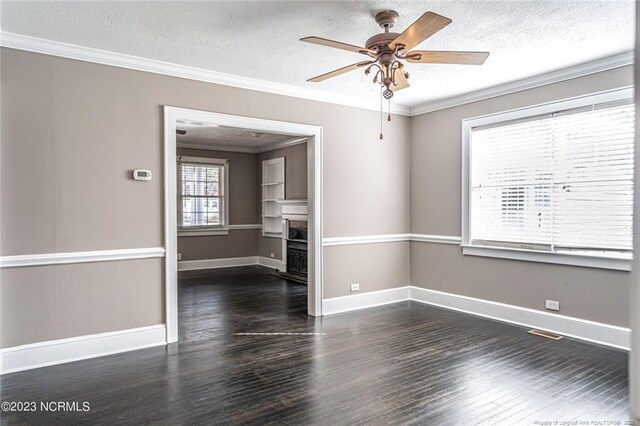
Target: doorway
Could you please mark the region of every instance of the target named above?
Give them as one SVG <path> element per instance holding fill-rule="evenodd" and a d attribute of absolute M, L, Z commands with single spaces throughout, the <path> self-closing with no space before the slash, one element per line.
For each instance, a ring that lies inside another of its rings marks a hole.
<path fill-rule="evenodd" d="M 204 123 L 208 126 L 262 133 L 286 135 L 296 138 L 305 138 L 307 149 L 307 192 L 308 216 L 307 313 L 312 316 L 322 316 L 322 127 L 316 126 L 268 120 L 165 106 L 164 111 L 164 191 L 165 201 L 164 206 L 165 248 L 166 252 L 165 265 L 165 315 L 167 327 L 167 343 L 178 341 L 178 250 L 177 179 L 176 156 L 177 140 L 176 131 L 180 122 Z M 287 258 L 284 252 L 281 257 Z"/>

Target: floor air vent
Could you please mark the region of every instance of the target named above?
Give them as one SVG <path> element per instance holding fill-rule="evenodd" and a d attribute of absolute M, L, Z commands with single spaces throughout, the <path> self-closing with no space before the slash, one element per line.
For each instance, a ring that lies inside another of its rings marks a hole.
<path fill-rule="evenodd" d="M 564 337 L 559 335 L 558 335 L 548 332 L 540 330 L 534 329 L 533 330 L 529 330 L 528 333 L 531 334 L 543 337 L 554 340 L 560 340 Z"/>

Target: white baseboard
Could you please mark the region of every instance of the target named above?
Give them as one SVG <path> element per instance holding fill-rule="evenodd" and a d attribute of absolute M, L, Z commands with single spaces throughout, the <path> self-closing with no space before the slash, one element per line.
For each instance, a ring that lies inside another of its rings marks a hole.
<path fill-rule="evenodd" d="M 258 263 L 259 265 L 275 269 L 283 270 L 286 268 L 285 264 L 281 260 L 259 256 L 258 257 Z"/>
<path fill-rule="evenodd" d="M 395 288 L 357 294 L 327 299 L 323 300 L 322 312 L 325 316 L 383 305 L 409 300 L 410 294 L 410 286 L 406 286 Z"/>
<path fill-rule="evenodd" d="M 532 309 L 411 286 L 404 286 L 396 288 L 333 298 L 323 300 L 323 314 L 330 315 L 369 308 L 409 300 L 527 327 L 541 329 L 574 338 L 621 349 L 630 350 L 630 329 Z M 163 324 L 157 325 L 30 344 L 0 350 L 0 374 L 4 374 L 124 352 L 166 344 L 166 326 Z M 256 257 L 255 262 L 261 262 L 265 259 L 273 265 L 277 260 L 265 258 Z"/>
<path fill-rule="evenodd" d="M 246 257 L 238 257 L 230 258 L 212 259 L 181 261 L 178 262 L 178 271 L 184 271 L 221 268 L 241 266 L 254 265 L 258 264 L 257 256 L 248 256 Z"/>
<path fill-rule="evenodd" d="M 548 331 L 569 337 L 626 350 L 630 349 L 630 329 L 562 315 L 486 300 L 474 298 L 411 286 L 410 291 L 411 300 L 427 304 L 519 325 Z"/>
<path fill-rule="evenodd" d="M 260 265 L 272 268 L 283 269 L 283 263 L 280 259 L 275 259 L 259 256 L 249 256 L 245 257 L 226 258 L 216 259 L 206 259 L 202 260 L 180 261 L 178 263 L 178 271 L 186 271 L 210 269 L 224 268 L 233 267 L 253 265 Z"/>
<path fill-rule="evenodd" d="M 323 315 L 329 315 L 357 310 L 409 300 L 518 325 L 545 330 L 569 337 L 621 349 L 629 350 L 631 329 L 562 315 L 487 300 L 479 299 L 411 286 L 405 286 L 391 289 L 332 298 L 323 300 Z"/>
<path fill-rule="evenodd" d="M 166 329 L 165 324 L 150 326 L 56 340 L 24 345 L 0 350 L 0 374 L 4 374 L 70 362 L 145 348 L 166 344 Z"/>

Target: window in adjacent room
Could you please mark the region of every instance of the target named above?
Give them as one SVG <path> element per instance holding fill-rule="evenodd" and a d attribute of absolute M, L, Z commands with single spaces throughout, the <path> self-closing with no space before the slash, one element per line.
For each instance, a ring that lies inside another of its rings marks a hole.
<path fill-rule="evenodd" d="M 214 235 L 218 233 L 226 234 L 228 230 L 228 160 L 194 157 L 179 156 L 177 173 L 178 179 L 178 225 L 179 235 L 198 234 Z"/>
<path fill-rule="evenodd" d="M 467 254 L 620 269 L 628 269 L 632 248 L 634 126 L 634 108 L 630 88 L 463 121 L 464 164 L 463 252 Z"/>

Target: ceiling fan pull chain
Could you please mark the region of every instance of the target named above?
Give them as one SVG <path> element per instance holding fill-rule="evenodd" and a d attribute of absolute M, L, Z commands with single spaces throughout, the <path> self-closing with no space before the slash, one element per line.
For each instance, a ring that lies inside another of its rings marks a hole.
<path fill-rule="evenodd" d="M 383 140 L 383 97 L 382 95 L 383 87 L 384 86 L 380 85 L 380 131 L 380 135 L 379 139 L 382 140 Z"/>
<path fill-rule="evenodd" d="M 391 122 L 390 107 L 390 98 L 388 101 L 388 114 L 387 121 Z"/>

